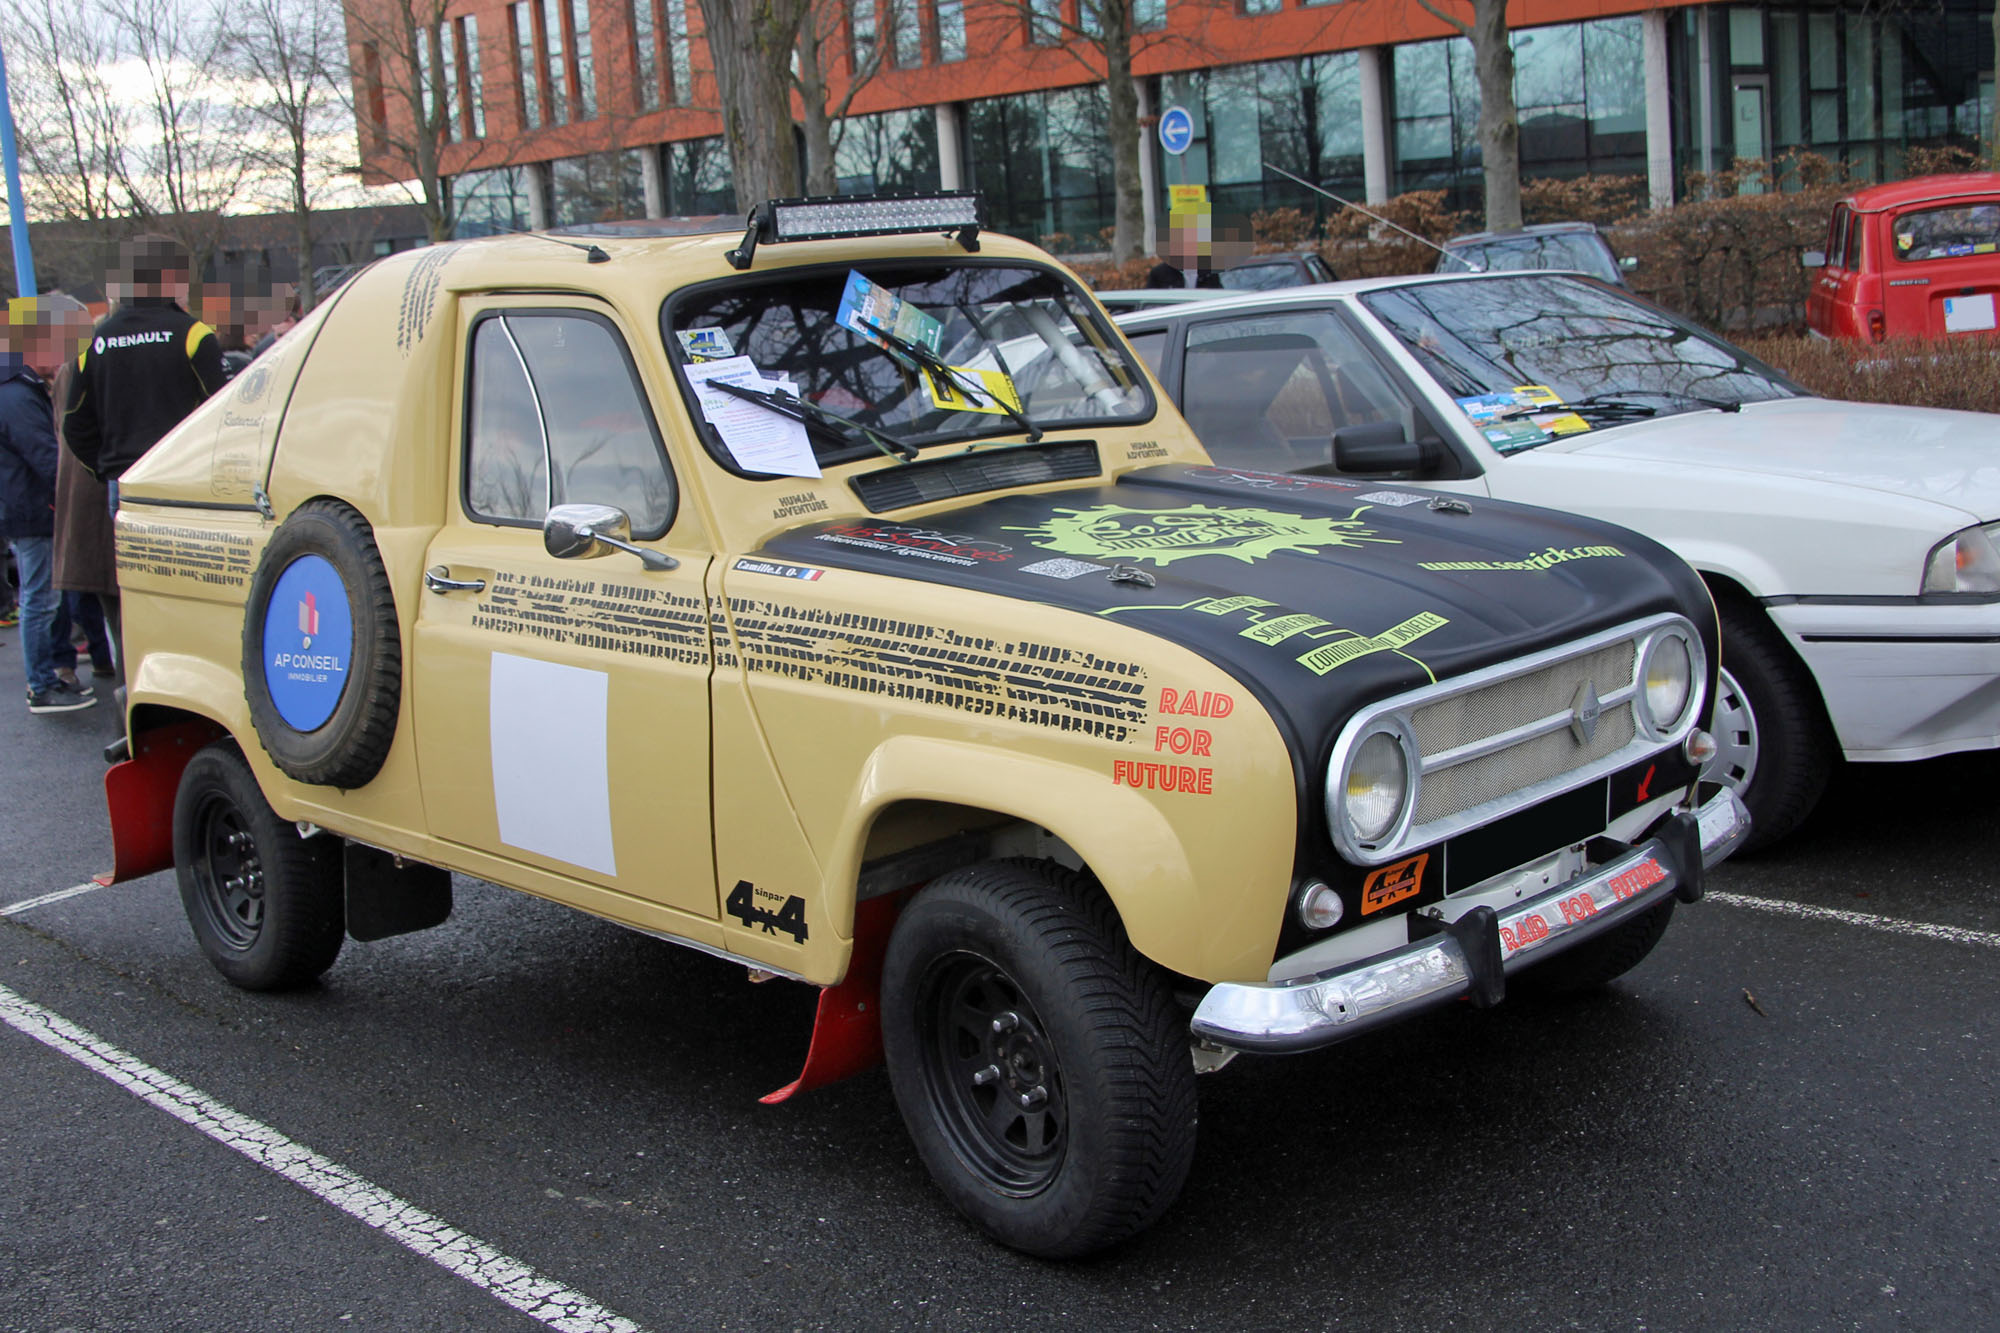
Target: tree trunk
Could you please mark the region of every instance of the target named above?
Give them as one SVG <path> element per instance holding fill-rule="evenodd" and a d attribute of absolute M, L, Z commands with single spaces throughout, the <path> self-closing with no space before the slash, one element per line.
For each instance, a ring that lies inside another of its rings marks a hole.
<path fill-rule="evenodd" d="M 831 132 L 832 118 L 828 110 L 828 82 L 825 66 L 828 51 L 821 34 L 817 15 L 808 15 L 802 23 L 798 43 L 798 85 L 803 111 L 802 123 L 805 154 L 805 190 L 808 195 L 830 195 L 837 192 L 838 184 Z"/>
<path fill-rule="evenodd" d="M 1515 65 L 1507 33 L 1506 0 L 1473 0 L 1473 20 L 1470 31 L 1481 104 L 1479 135 L 1483 164 L 1486 227 L 1490 230 L 1517 230 L 1522 224 L 1518 121 L 1514 91 Z"/>
<path fill-rule="evenodd" d="M 770 198 L 789 197 L 800 192 L 799 164 L 791 114 L 791 60 L 808 0 L 700 0 L 731 160 L 737 199 L 746 210 Z"/>
<path fill-rule="evenodd" d="M 1103 40 L 1106 63 L 1107 129 L 1112 151 L 1115 205 L 1113 260 L 1120 262 L 1146 254 L 1147 239 L 1143 233 L 1144 207 L 1140 157 L 1137 90 L 1132 69 L 1131 5 L 1128 0 L 1102 6 Z"/>

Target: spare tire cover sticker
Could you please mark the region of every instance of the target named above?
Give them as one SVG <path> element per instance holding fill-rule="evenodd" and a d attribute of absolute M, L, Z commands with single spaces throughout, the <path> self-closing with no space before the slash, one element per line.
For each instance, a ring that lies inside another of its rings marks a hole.
<path fill-rule="evenodd" d="M 348 593 L 334 565 L 319 555 L 305 555 L 292 562 L 276 582 L 266 606 L 262 638 L 264 679 L 271 700 L 285 724 L 302 733 L 316 730 L 330 718 L 338 706 L 347 683 L 353 648 L 353 630 Z"/>

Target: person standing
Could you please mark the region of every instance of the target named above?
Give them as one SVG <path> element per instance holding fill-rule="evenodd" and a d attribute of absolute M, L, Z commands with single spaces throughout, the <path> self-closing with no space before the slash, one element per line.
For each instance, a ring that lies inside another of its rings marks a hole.
<path fill-rule="evenodd" d="M 61 354 L 59 340 L 40 324 L 35 298 L 10 301 L 5 354 L 0 360 L 0 505 L 20 576 L 19 609 L 22 648 L 27 679 L 27 706 L 32 714 L 73 712 L 94 706 L 98 702 L 88 687 L 72 686 L 57 677 L 54 652 L 55 596 L 52 584 L 53 527 L 57 453 L 53 406 L 45 379 Z"/>
<path fill-rule="evenodd" d="M 96 327 L 76 360 L 62 402 L 61 427 L 63 444 L 106 489 L 108 513 L 116 514 L 120 479 L 164 434 L 226 383 L 221 347 L 215 330 L 181 308 L 189 289 L 189 261 L 186 249 L 168 236 L 142 235 L 123 241 L 115 281 L 123 290 L 122 300 Z M 124 658 L 117 596 L 100 597 L 119 660 Z"/>
<path fill-rule="evenodd" d="M 52 585 L 59 595 L 55 649 L 58 676 L 73 684 L 79 660 L 67 626 L 73 626 L 87 642 L 93 677 L 110 680 L 116 673 L 101 598 L 116 598 L 117 588 L 112 530 L 105 489 L 67 448 L 58 448 Z M 58 294 L 40 298 L 49 305 L 59 365 L 49 384 L 56 403 L 66 401 L 68 378 L 76 373 L 75 360 L 93 325 L 87 308 L 74 298 Z"/>

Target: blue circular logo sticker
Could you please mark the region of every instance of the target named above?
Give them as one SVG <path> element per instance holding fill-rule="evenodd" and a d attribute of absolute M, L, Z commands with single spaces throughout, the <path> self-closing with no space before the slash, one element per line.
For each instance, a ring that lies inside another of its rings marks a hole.
<path fill-rule="evenodd" d="M 316 730 L 332 716 L 343 695 L 351 662 L 353 631 L 348 595 L 332 563 L 317 555 L 305 555 L 292 562 L 277 580 L 267 605 L 263 628 L 263 670 L 268 692 L 283 722 L 301 733 Z"/>
<path fill-rule="evenodd" d="M 1160 118 L 1158 132 L 1162 147 L 1170 154 L 1178 156 L 1186 152 L 1191 145 L 1194 137 L 1194 127 L 1191 114 L 1186 108 L 1176 105 L 1165 109 Z"/>

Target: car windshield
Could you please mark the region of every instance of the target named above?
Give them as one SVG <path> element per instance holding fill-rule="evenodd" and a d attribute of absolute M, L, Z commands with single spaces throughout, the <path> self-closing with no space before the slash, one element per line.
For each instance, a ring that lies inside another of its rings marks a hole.
<path fill-rule="evenodd" d="M 1242 264 L 1223 271 L 1220 280 L 1224 287 L 1236 290 L 1273 290 L 1291 286 L 1302 285 L 1305 280 L 1298 265 L 1288 260 Z"/>
<path fill-rule="evenodd" d="M 1087 297 L 1052 270 L 1027 265 L 971 262 L 949 264 L 896 262 L 785 271 L 697 287 L 672 299 L 662 314 L 666 343 L 684 376 L 692 362 L 746 357 L 765 382 L 785 382 L 831 428 L 810 431 L 816 462 L 830 465 L 876 454 L 880 445 L 828 418 L 852 422 L 916 448 L 1021 430 L 990 398 L 953 391 L 953 384 L 1015 395 L 1024 416 L 1044 430 L 1086 423 L 1138 422 L 1154 414 L 1152 395 L 1120 338 L 1104 323 Z M 958 372 L 942 392 L 910 355 L 887 348 L 838 318 L 855 275 L 873 294 L 868 321 L 888 334 L 918 341 Z M 709 448 L 725 464 L 731 461 L 719 438 Z M 694 417 L 702 421 L 701 407 L 690 397 Z"/>
<path fill-rule="evenodd" d="M 1601 429 L 1639 419 L 1796 396 L 1802 393 L 1756 359 L 1642 302 L 1585 280 L 1554 275 L 1527 275 L 1486 280 L 1436 281 L 1366 293 L 1361 300 L 1472 419 L 1488 427 L 1487 436 L 1501 451 L 1541 444 L 1572 429 Z M 1518 417 L 1564 417 L 1546 430 Z"/>
<path fill-rule="evenodd" d="M 1900 214 L 1895 220 L 1893 230 L 1895 252 L 1900 261 L 1911 262 L 1979 255 L 1992 255 L 2000 251 L 2000 199 L 1928 209 Z"/>
<path fill-rule="evenodd" d="M 1505 237 L 1451 246 L 1440 264 L 1440 272 L 1559 270 L 1581 271 L 1610 281 L 1619 279 L 1616 262 L 1601 238 L 1590 232 L 1566 232 Z"/>

